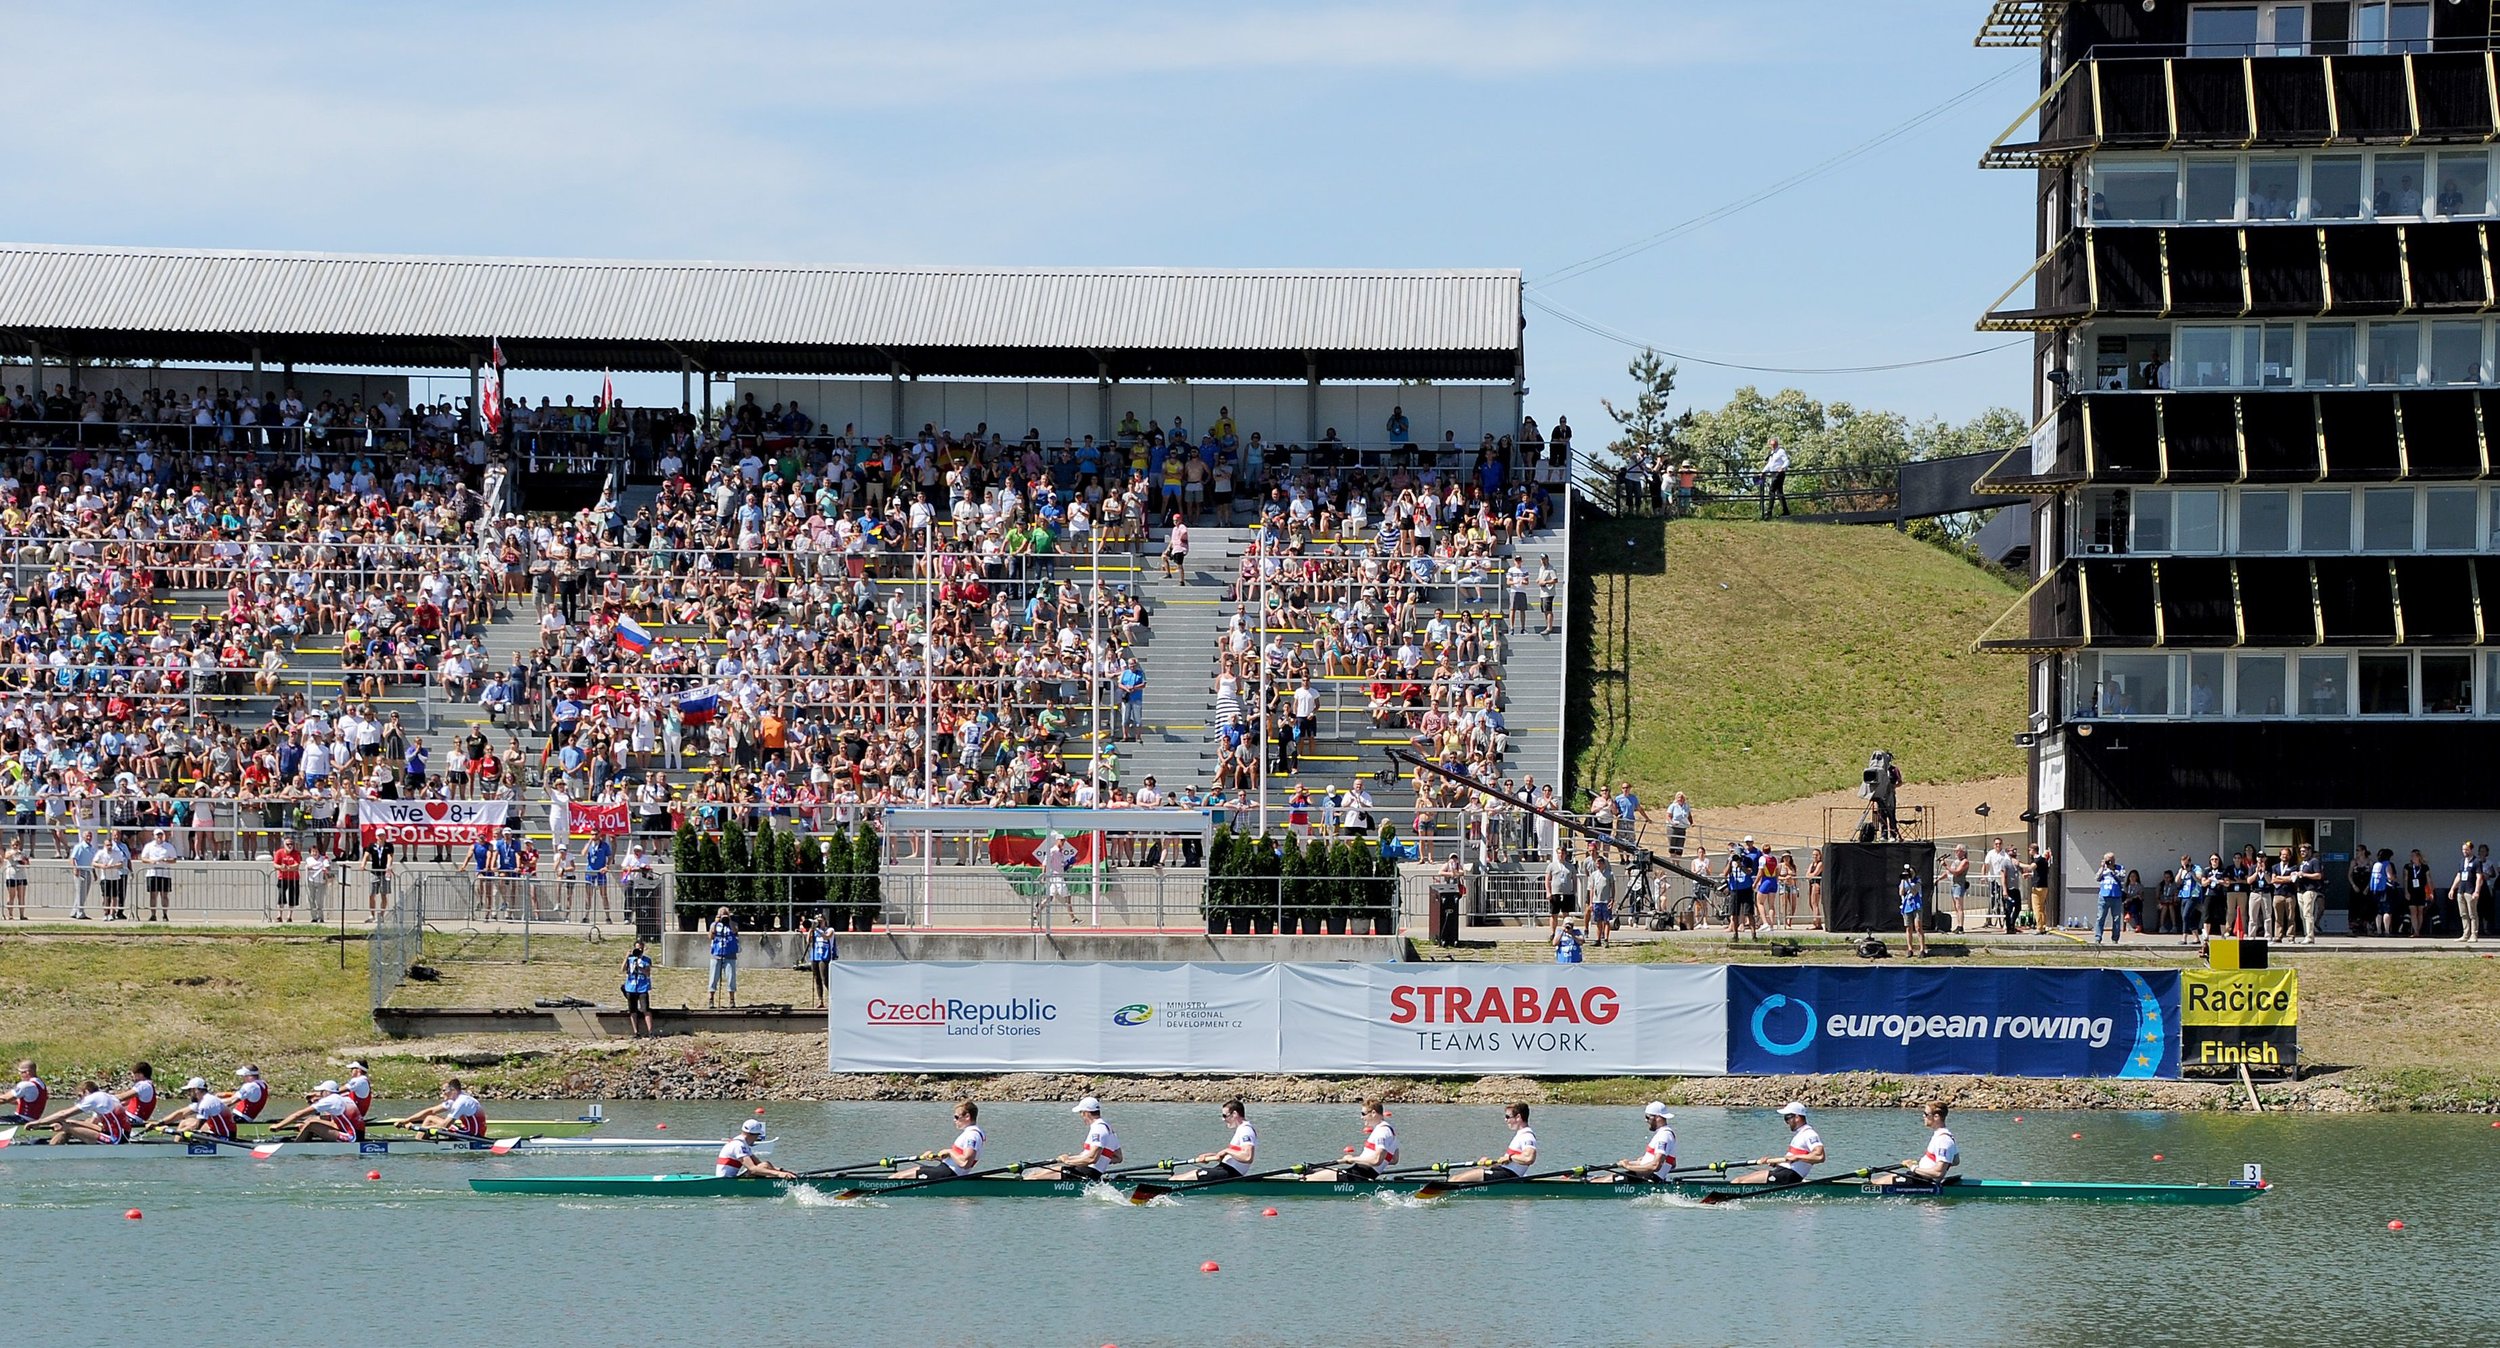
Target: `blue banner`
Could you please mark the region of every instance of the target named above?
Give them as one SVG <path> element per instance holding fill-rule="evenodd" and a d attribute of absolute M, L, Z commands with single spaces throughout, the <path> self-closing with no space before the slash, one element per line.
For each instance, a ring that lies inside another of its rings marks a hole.
<path fill-rule="evenodd" d="M 2037 1077 L 2178 1077 L 2180 980 L 2178 972 L 2095 969 L 1945 969 L 1941 968 L 1737 965 L 1728 969 L 1729 1072 L 1743 1074 L 1789 1074 L 1864 1071 L 1904 1074 L 1967 1074 Z"/>

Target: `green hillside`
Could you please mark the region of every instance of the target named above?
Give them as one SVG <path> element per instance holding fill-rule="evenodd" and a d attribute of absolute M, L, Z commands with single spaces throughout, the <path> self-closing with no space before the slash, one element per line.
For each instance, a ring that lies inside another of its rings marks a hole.
<path fill-rule="evenodd" d="M 1574 782 L 1630 778 L 1656 807 L 1678 788 L 1713 806 L 1775 802 L 1856 785 L 1870 750 L 1888 747 L 1916 781 L 1954 782 L 2023 772 L 2025 760 L 2010 740 L 2025 721 L 2025 664 L 2016 656 L 1973 653 L 1971 642 L 2019 597 L 2019 589 L 1934 547 L 1887 528 L 1694 520 L 1591 520 L 1575 527 L 1574 676 L 1568 729 Z"/>

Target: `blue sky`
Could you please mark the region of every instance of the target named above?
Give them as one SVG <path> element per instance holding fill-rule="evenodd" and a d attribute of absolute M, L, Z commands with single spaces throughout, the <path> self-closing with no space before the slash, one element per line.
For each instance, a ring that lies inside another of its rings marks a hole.
<path fill-rule="evenodd" d="M 2028 59 L 1970 46 L 1983 4 L 1847 0 L 1589 5 L 1064 5 L 710 5 L 434 6 L 418 21 L 399 7 L 47 6 L 12 17 L 12 48 L 83 56 L 17 63 L 0 103 L 18 131 L 7 233 L 22 241 L 358 251 L 794 261 L 891 265 L 1503 266 L 1537 278 L 1759 191 Z M 1977 171 L 1976 155 L 2031 97 L 2020 72 L 1922 127 L 1762 204 L 1534 294 L 1608 328 L 1684 353 L 1742 364 L 1825 368 L 1924 359 L 2003 343 L 1970 323 L 2031 261 L 2027 174 Z M 1888 374 L 1771 374 L 1682 363 L 1681 390 L 1707 405 L 1747 382 L 1956 419 L 2026 398 L 2020 347 Z M 1601 431 L 1600 397 L 1625 398 L 1628 349 L 1530 309 L 1531 411 Z M 591 379 L 516 383 L 519 392 L 596 392 Z"/>

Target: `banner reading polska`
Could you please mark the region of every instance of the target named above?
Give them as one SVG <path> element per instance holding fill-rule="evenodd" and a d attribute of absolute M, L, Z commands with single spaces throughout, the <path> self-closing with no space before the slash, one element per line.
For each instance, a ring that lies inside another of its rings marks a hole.
<path fill-rule="evenodd" d="M 510 814 L 510 801 L 364 800 L 359 805 L 360 832 L 364 843 L 423 844 L 462 844 L 492 839 L 504 828 Z"/>

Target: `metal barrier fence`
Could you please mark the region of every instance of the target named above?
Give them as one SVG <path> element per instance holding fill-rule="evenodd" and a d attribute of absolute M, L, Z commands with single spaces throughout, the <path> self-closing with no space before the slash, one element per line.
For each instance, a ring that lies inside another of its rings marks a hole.
<path fill-rule="evenodd" d="M 368 946 L 370 1005 L 376 1008 L 386 1005 L 412 965 L 421 957 L 424 921 L 427 908 L 427 892 L 438 881 L 430 877 L 419 877 L 400 887 L 401 893 L 377 916 Z"/>
<path fill-rule="evenodd" d="M 820 918 L 838 930 L 1194 931 L 1252 933 L 1387 934 L 1424 917 L 1433 876 L 1417 874 L 1392 877 L 1211 877 L 1202 869 L 1079 865 L 1054 878 L 1028 866 L 944 866 L 918 870 L 892 866 L 874 875 L 659 876 L 660 909 L 677 931 L 701 931 L 726 906 L 744 930 L 793 931 L 801 918 Z M 724 895 L 718 887 L 735 880 L 747 884 L 743 897 Z M 1307 887 L 1329 886 L 1323 895 Z"/>
<path fill-rule="evenodd" d="M 148 864 L 134 859 L 124 868 L 76 867 L 66 860 L 31 860 L 9 868 L 3 920 L 79 920 L 140 922 L 321 920 L 323 908 L 318 895 L 282 914 L 274 872 L 267 865 L 250 863 L 179 862 L 163 868 L 166 873 L 161 887 L 151 883 Z"/>

